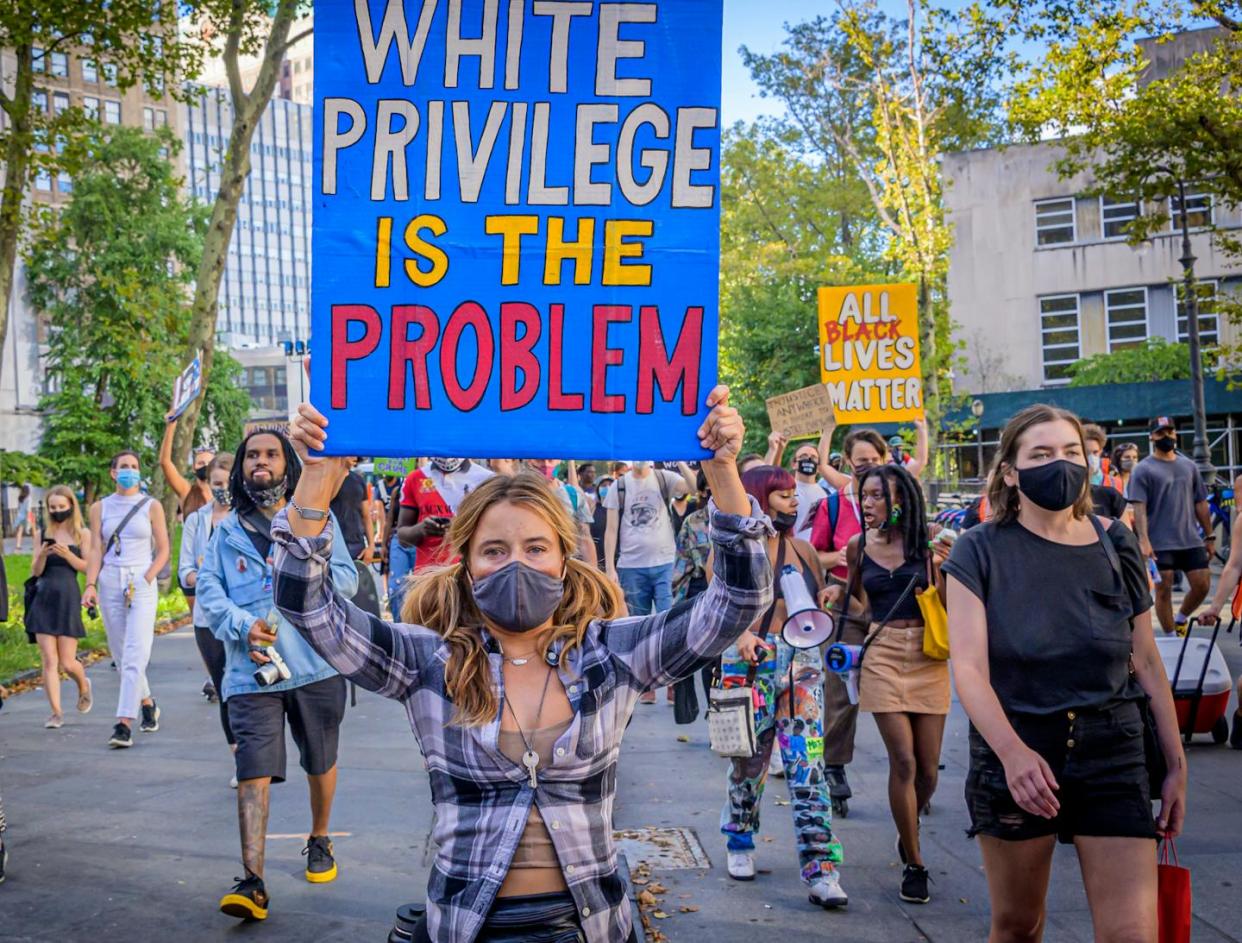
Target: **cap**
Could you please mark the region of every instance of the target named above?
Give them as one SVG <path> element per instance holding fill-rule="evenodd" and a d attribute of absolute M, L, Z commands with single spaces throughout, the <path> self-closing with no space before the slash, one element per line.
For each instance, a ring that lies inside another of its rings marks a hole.
<path fill-rule="evenodd" d="M 1176 424 L 1172 418 L 1167 416 L 1158 416 L 1151 421 L 1148 432 L 1153 433 L 1166 429 L 1175 430 Z"/>

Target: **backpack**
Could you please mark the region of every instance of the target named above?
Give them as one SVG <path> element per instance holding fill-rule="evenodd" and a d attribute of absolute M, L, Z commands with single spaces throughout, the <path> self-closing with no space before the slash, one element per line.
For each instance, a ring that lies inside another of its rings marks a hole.
<path fill-rule="evenodd" d="M 815 548 L 826 552 L 831 551 L 835 530 L 840 514 L 840 492 L 833 492 L 815 503 L 808 515 L 811 522 L 810 542 Z"/>
<path fill-rule="evenodd" d="M 625 475 L 615 479 L 614 485 L 618 498 L 618 529 L 615 553 L 619 559 L 621 544 L 621 529 L 624 524 L 626 501 L 626 492 Z M 670 504 L 671 498 L 663 475 L 659 469 L 653 470 L 669 522 L 673 528 L 672 515 Z M 677 535 L 674 529 L 674 541 Z"/>

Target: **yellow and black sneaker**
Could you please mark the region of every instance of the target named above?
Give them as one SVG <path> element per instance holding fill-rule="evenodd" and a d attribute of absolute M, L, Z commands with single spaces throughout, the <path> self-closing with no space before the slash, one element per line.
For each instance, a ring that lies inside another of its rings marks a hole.
<path fill-rule="evenodd" d="M 333 846 L 328 836 L 310 836 L 302 854 L 308 857 L 305 873 L 308 882 L 315 883 L 326 883 L 336 880 L 338 870 L 333 854 Z"/>
<path fill-rule="evenodd" d="M 240 880 L 232 890 L 221 898 L 219 908 L 222 913 L 243 920 L 265 920 L 268 915 L 269 900 L 263 880 L 255 875 Z"/>

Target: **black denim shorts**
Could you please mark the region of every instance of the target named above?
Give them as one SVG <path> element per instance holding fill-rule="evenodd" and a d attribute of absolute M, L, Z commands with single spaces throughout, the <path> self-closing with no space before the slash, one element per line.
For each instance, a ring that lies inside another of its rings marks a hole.
<path fill-rule="evenodd" d="M 235 758 L 237 779 L 242 780 L 270 777 L 276 783 L 285 781 L 286 771 L 285 723 L 287 719 L 294 740 L 299 750 L 301 767 L 309 775 L 324 775 L 337 764 L 339 729 L 345 713 L 347 685 L 344 678 L 338 675 L 284 691 L 235 694 L 227 700 L 229 722 L 237 743 Z"/>
<path fill-rule="evenodd" d="M 1019 738 L 1048 762 L 1058 783 L 1059 814 L 1051 820 L 1028 813 L 1017 804 L 1009 790 L 1001 761 L 972 725 L 970 731 L 970 766 L 964 791 L 972 822 L 969 836 L 980 834 L 1011 841 L 1027 840 L 1056 834 L 1062 843 L 1072 843 L 1074 836 L 1157 838 L 1145 760 L 1142 720 L 1137 702 L 1127 701 L 1103 709 L 1072 710 L 1049 715 L 1008 715 Z"/>

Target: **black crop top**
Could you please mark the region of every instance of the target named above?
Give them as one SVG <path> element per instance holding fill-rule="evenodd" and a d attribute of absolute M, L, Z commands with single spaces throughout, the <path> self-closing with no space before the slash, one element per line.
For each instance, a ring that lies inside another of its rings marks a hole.
<path fill-rule="evenodd" d="M 862 554 L 861 582 L 870 604 L 872 621 L 877 623 L 894 620 L 920 620 L 922 616 L 914 593 L 927 587 L 927 561 L 907 561 L 891 572 L 872 559 L 864 550 Z M 915 585 L 896 608 L 893 608 L 912 579 L 917 577 Z"/>

